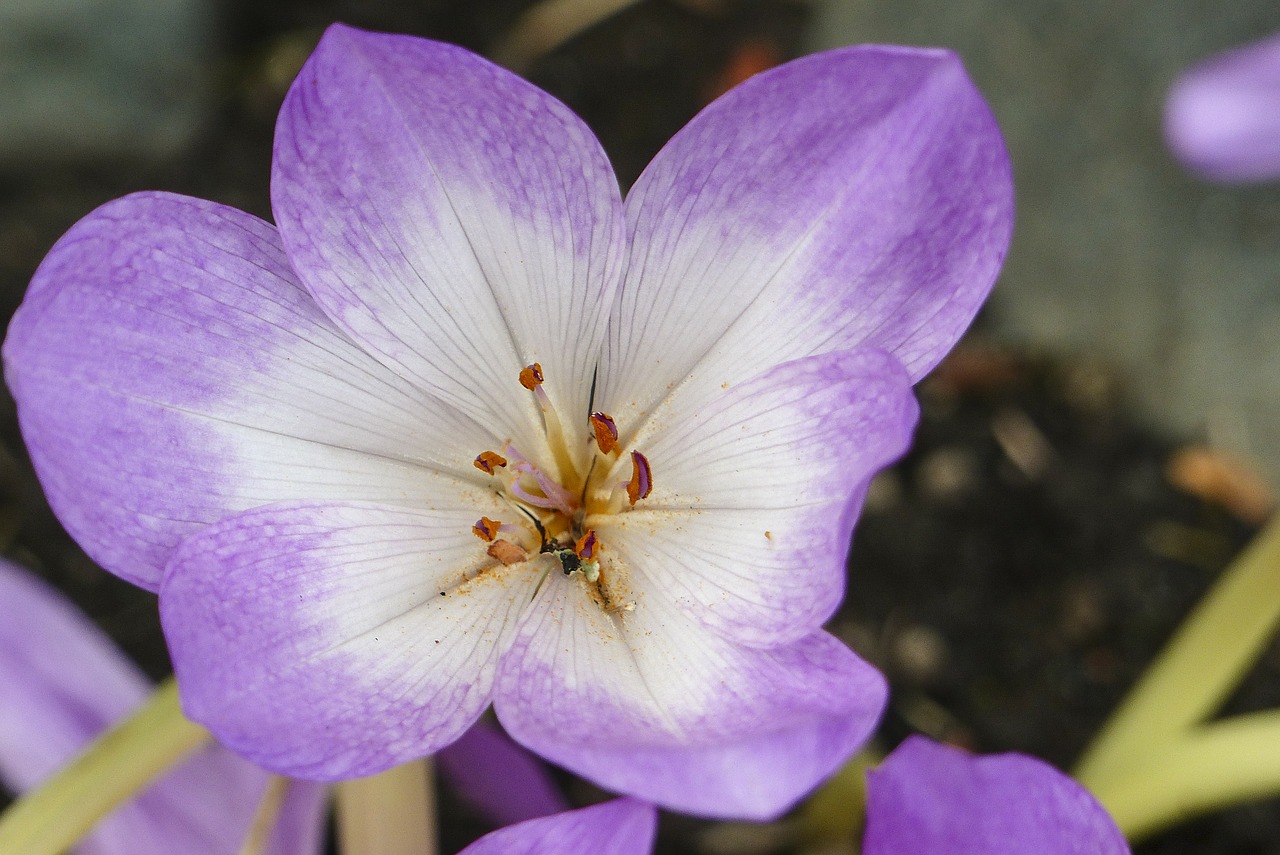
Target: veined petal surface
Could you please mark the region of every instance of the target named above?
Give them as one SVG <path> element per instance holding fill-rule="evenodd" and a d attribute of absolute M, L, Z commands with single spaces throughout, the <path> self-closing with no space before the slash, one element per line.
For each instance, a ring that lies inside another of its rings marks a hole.
<path fill-rule="evenodd" d="M 723 383 L 733 384 L 787 360 L 864 345 L 889 350 L 919 379 L 941 358 L 968 324 L 996 278 L 1013 225 L 1009 160 L 993 117 L 953 53 L 937 50 L 862 45 L 806 57 L 753 77 L 703 110 L 658 153 L 626 198 L 629 263 L 611 317 L 601 369 L 598 401 L 625 429 L 675 389 L 704 400 Z"/>
<path fill-rule="evenodd" d="M 611 607 L 604 610 L 575 579 L 552 573 L 522 620 L 517 638 L 503 660 L 495 694 L 495 712 L 513 738 L 547 758 L 602 785 L 677 810 L 711 816 L 765 819 L 782 813 L 852 753 L 868 737 L 887 697 L 883 678 L 836 639 L 820 632 L 795 644 L 763 650 L 738 646 L 705 629 L 663 598 L 610 589 Z"/>
<path fill-rule="evenodd" d="M 290 257 L 305 285 L 340 326 L 395 370 L 483 423 L 501 425 L 526 455 L 543 446 L 538 411 L 515 383 L 521 367 L 537 361 L 548 376 L 547 391 L 560 412 L 586 415 L 592 378 L 622 257 L 622 211 L 616 180 L 597 140 L 571 110 L 525 81 L 462 48 L 406 36 L 369 33 L 336 24 L 327 31 L 285 99 L 277 126 L 272 185 L 273 209 Z"/>
<path fill-rule="evenodd" d="M 296 282 L 273 227 L 249 215 L 214 203 L 168 194 L 146 192 L 111 202 L 84 218 L 59 241 L 39 268 L 4 342 L 5 369 L 30 453 L 51 504 L 68 530 L 98 563 L 122 577 L 154 591 L 174 546 L 202 525 L 244 509 L 282 500 L 343 498 L 422 506 L 434 491 L 454 492 L 481 478 L 470 464 L 478 446 L 499 439 L 395 375 L 341 334 Z"/>
<path fill-rule="evenodd" d="M 914 855 L 944 852 L 951 855 L 1125 855 L 1130 849 L 1107 812 L 1082 786 L 1041 760 L 1013 753 L 978 757 L 915 735 L 903 743 L 880 766 L 867 774 L 867 821 L 862 851 L 866 855 Z"/>
<path fill-rule="evenodd" d="M 616 569 L 643 568 L 646 597 L 668 597 L 697 620 L 736 641 L 759 646 L 794 642 L 818 629 L 843 597 L 849 537 L 870 477 L 906 450 L 918 413 L 909 376 L 892 355 L 876 351 L 830 353 L 785 364 L 697 404 L 684 395 L 670 398 L 646 421 L 632 442 L 645 453 L 653 471 L 653 493 L 628 511 L 594 523 Z M 630 475 L 628 461 L 611 477 L 623 481 Z"/>
<path fill-rule="evenodd" d="M 650 855 L 656 830 L 657 812 L 653 806 L 633 799 L 623 798 L 573 811 L 569 811 L 503 828 L 486 835 L 463 850 L 462 855 Z"/>
<path fill-rule="evenodd" d="M 0 779 L 17 793 L 32 789 L 70 760 L 99 735 L 142 703 L 150 689 L 145 678 L 89 620 L 58 594 L 16 566 L 0 560 Z M 267 784 L 268 774 L 217 746 L 204 749 L 156 780 L 149 788 L 105 817 L 75 849 L 82 855 L 211 855 L 238 851 Z M 270 855 L 314 855 L 320 851 L 324 798 L 320 788 L 312 784 L 291 783 L 268 851 Z"/>
<path fill-rule="evenodd" d="M 418 512 L 366 504 L 303 502 L 266 506 L 223 520 L 184 542 L 174 555 L 161 588 L 161 615 L 187 715 L 208 727 L 225 744 L 264 767 L 296 777 L 325 780 L 362 776 L 432 752 L 460 737 L 488 705 L 498 658 L 509 642 L 518 616 L 531 598 L 540 574 L 528 563 L 504 567 L 487 557 L 469 528 L 482 505 L 443 506 Z"/>

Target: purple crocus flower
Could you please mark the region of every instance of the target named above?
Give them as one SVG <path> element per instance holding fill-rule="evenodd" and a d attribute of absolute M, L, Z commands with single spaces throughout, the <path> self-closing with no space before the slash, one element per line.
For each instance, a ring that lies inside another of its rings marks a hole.
<path fill-rule="evenodd" d="M 332 26 L 288 93 L 278 122 L 271 184 L 275 227 L 226 206 L 167 194 L 141 193 L 105 205 L 75 225 L 42 263 L 5 341 L 6 372 L 34 463 L 58 515 L 104 567 L 158 593 L 186 712 L 255 763 L 296 776 L 329 779 L 366 774 L 448 745 L 490 705 L 516 741 L 604 786 L 688 812 L 768 818 L 784 810 L 863 743 L 885 702 L 883 678 L 820 627 L 842 598 L 848 537 L 870 477 L 905 449 L 917 412 L 910 388 L 954 343 L 989 290 L 1007 247 L 1012 221 L 1009 163 L 995 122 L 956 58 L 946 51 L 864 46 L 814 55 L 755 77 L 709 106 L 662 150 L 623 202 L 601 147 L 581 121 L 553 98 L 471 53 L 441 43 Z"/>
<path fill-rule="evenodd" d="M 976 757 L 966 752 L 919 736 L 907 739 L 879 767 L 868 772 L 867 819 L 862 851 L 866 855 L 1123 855 L 1130 851 L 1120 831 L 1102 806 L 1082 786 L 1040 759 L 1013 753 Z"/>
<path fill-rule="evenodd" d="M 1170 150 L 1190 169 L 1213 181 L 1240 182 L 1280 178 L 1280 33 L 1260 41 L 1217 55 L 1191 68 L 1176 80 L 1167 98 L 1165 113 L 1165 133 Z"/>
<path fill-rule="evenodd" d="M 92 739 L 143 702 L 151 688 L 146 679 L 89 620 L 54 591 L 18 567 L 0 559 L 0 781 L 19 794 L 33 788 L 80 752 Z M 239 851 L 271 776 L 219 746 L 205 748 L 157 780 L 150 788 L 103 819 L 75 850 L 83 855 L 221 855 Z M 265 852 L 275 855 L 314 855 L 322 851 L 325 799 L 322 785 L 296 781 L 289 784 Z"/>

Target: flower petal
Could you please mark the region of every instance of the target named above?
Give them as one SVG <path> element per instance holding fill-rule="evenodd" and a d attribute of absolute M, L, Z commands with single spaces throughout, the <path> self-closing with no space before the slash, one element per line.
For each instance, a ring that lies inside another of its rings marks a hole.
<path fill-rule="evenodd" d="M 946 51 L 862 45 L 813 55 L 755 76 L 710 105 L 668 143 L 637 182 L 625 201 L 631 254 L 607 334 L 598 401 L 623 427 L 692 375 L 711 385 L 737 382 L 787 360 L 864 345 L 892 351 L 917 380 L 936 364 L 964 330 L 992 285 L 1008 245 L 1012 223 L 1012 188 L 1008 158 L 995 121 L 954 54 Z"/>
<path fill-rule="evenodd" d="M 581 809 L 532 820 L 497 830 L 481 838 L 462 851 L 461 855 L 564 855 L 568 853 L 590 853 L 594 855 L 651 855 L 658 814 L 653 806 L 635 800 L 623 798 Z"/>
<path fill-rule="evenodd" d="M 59 241 L 40 267 L 4 341 L 5 368 L 30 453 L 51 504 L 66 527 L 97 562 L 130 581 L 155 590 L 172 548 L 202 525 L 248 507 L 291 498 L 346 498 L 421 505 L 437 483 L 481 478 L 469 462 L 494 436 L 398 378 L 339 332 L 295 281 L 273 227 L 242 212 L 200 200 L 150 192 L 111 202 L 84 218 Z M 426 469 L 453 472 L 446 478 Z"/>
<path fill-rule="evenodd" d="M 1170 149 L 1190 169 L 1212 180 L 1235 182 L 1280 178 L 1280 33 L 1259 41 L 1218 55 L 1187 70 L 1172 86 L 1165 106 L 1165 134 Z"/>
<path fill-rule="evenodd" d="M 91 741 L 142 703 L 149 690 L 146 679 L 88 619 L 63 598 L 20 568 L 0 559 L 0 780 L 17 792 L 29 791 L 79 753 Z M 158 779 L 148 789 L 104 818 L 76 849 L 83 855 L 199 855 L 235 851 L 247 833 L 267 780 L 267 774 L 219 747 L 206 748 Z M 300 784 L 292 788 L 278 824 L 272 853 L 306 855 L 319 852 L 324 799 L 318 787 Z"/>
<path fill-rule="evenodd" d="M 592 378 L 621 261 L 622 215 L 617 182 L 596 138 L 565 106 L 516 76 L 461 48 L 408 36 L 369 33 L 336 24 L 327 31 L 286 97 L 277 127 L 272 186 L 273 208 L 290 257 L 305 285 L 341 327 L 397 371 L 483 423 L 499 425 L 529 455 L 543 440 L 534 400 L 516 385 L 519 369 L 536 361 L 544 367 L 547 392 L 561 413 L 580 414 L 584 431 Z"/>
<path fill-rule="evenodd" d="M 210 728 L 223 743 L 264 767 L 297 777 L 326 780 L 365 775 L 429 753 L 458 738 L 488 706 L 497 657 L 508 644 L 508 628 L 531 597 L 539 575 L 528 564 L 496 565 L 469 531 L 478 506 L 412 511 L 363 504 L 283 503 L 246 512 L 206 528 L 177 549 L 161 589 L 161 616 L 188 715 Z"/>
<path fill-rule="evenodd" d="M 552 573 L 522 623 L 516 641 L 503 659 L 495 693 L 495 712 L 512 737 L 541 755 L 603 786 L 677 810 L 711 816 L 762 819 L 776 817 L 839 765 L 868 737 L 885 702 L 886 690 L 882 677 L 833 637 L 820 632 L 795 644 L 764 650 L 737 647 L 710 632 L 661 599 L 652 597 L 603 609 L 577 578 Z"/>
<path fill-rule="evenodd" d="M 738 642 L 760 646 L 795 641 L 817 630 L 843 597 L 850 533 L 867 486 L 874 473 L 906 451 L 918 412 L 908 375 L 891 355 L 875 351 L 833 353 L 788 363 L 727 391 L 707 392 L 701 408 L 683 406 L 698 395 L 670 397 L 645 423 L 633 441 L 649 460 L 654 484 L 651 495 L 626 512 L 590 522 L 615 560 L 643 570 L 645 595 L 671 597 L 697 619 Z"/>
<path fill-rule="evenodd" d="M 895 750 L 882 765 L 868 773 L 867 825 L 862 850 L 866 855 L 915 855 L 930 852 L 945 852 L 949 855 L 989 855 L 996 852 L 1011 855 L 1119 855 L 1130 851 L 1117 827 L 1099 803 L 1081 786 L 1041 760 L 1013 753 L 981 757 L 919 737 L 911 737 Z"/>
<path fill-rule="evenodd" d="M 497 727 L 482 719 L 456 741 L 440 750 L 435 756 L 441 774 L 462 799 L 487 818 L 500 825 L 508 825 L 565 811 L 569 805 L 542 762 L 518 745 Z"/>

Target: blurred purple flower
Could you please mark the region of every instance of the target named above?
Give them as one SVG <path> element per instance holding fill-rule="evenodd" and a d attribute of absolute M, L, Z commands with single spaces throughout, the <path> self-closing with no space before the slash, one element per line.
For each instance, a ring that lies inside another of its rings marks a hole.
<path fill-rule="evenodd" d="M 909 738 L 878 767 L 869 773 L 866 826 L 861 849 L 862 855 L 1125 855 L 1131 851 L 1108 814 L 1080 785 L 1042 761 L 1018 753 L 979 757 L 920 737 Z M 650 855 L 657 815 L 651 806 L 629 799 L 620 800 L 504 828 L 474 843 L 461 855 L 556 855 L 563 852 L 589 852 L 604 855 Z"/>
<path fill-rule="evenodd" d="M 186 711 L 234 749 L 270 769 L 323 780 L 366 774 L 447 746 L 490 705 L 516 741 L 604 786 L 693 813 L 769 818 L 784 810 L 863 743 L 885 702 L 882 677 L 821 628 L 842 597 L 849 535 L 871 475 L 905 449 L 917 412 L 909 387 L 943 357 L 986 297 L 1006 250 L 1012 222 L 1009 164 L 996 124 L 956 58 L 946 51 L 861 46 L 812 56 L 759 75 L 710 105 L 660 152 L 623 203 L 601 147 L 581 121 L 546 93 L 456 46 L 332 26 L 286 96 L 277 127 L 271 191 L 277 228 L 226 206 L 162 193 L 137 194 L 99 208 L 66 234 L 39 268 L 5 343 L 6 372 L 33 460 L 59 517 L 98 562 L 159 595 Z"/>
<path fill-rule="evenodd" d="M 867 820 L 862 855 L 1121 855 L 1131 850 L 1104 808 L 1079 784 L 1043 761 L 1018 753 L 978 756 L 916 736 L 905 741 L 878 767 L 868 773 Z"/>
<path fill-rule="evenodd" d="M 17 794 L 32 789 L 74 757 L 106 728 L 140 705 L 151 689 L 146 679 L 91 622 L 61 596 L 26 572 L 0 559 L 0 781 Z M 240 849 L 271 776 L 219 746 L 202 750 L 157 780 L 151 787 L 104 818 L 75 850 L 83 855 L 229 855 Z M 276 855 L 313 855 L 322 851 L 324 786 L 290 781 L 267 851 Z"/>
<path fill-rule="evenodd" d="M 1263 40 L 1216 55 L 1185 72 L 1173 83 L 1165 107 L 1165 134 L 1170 149 L 1186 167 L 1208 179 L 1227 182 L 1280 179 L 1280 33 Z"/>

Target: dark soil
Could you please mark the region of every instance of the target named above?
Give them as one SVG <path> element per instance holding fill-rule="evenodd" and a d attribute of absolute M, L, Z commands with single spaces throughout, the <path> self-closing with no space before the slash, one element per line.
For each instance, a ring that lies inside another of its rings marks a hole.
<path fill-rule="evenodd" d="M 1225 508 L 1175 490 L 1164 476 L 1175 442 L 1141 426 L 1127 410 L 1114 377 L 1081 359 L 1004 351 L 973 340 L 920 389 L 925 410 L 914 451 L 876 485 L 854 541 L 849 599 L 832 628 L 888 673 L 894 692 L 880 737 L 886 747 L 917 730 L 982 751 L 1021 750 L 1067 767 L 1186 612 L 1253 530 Z M 277 68 L 307 49 L 330 20 L 451 40 L 483 52 L 495 45 L 528 3 L 512 0 L 475 4 L 336 1 L 265 4 L 236 0 L 223 5 L 217 110 L 194 148 L 171 161 L 94 163 L 0 175 L 0 309 L 11 314 L 43 253 L 75 220 L 108 199 L 139 189 L 166 189 L 211 198 L 269 217 L 267 190 L 272 124 L 287 81 Z M 704 103 L 746 73 L 795 54 L 803 19 L 801 5 L 787 2 L 655 2 L 632 7 L 534 64 L 529 76 L 578 111 L 599 134 L 625 183 L 633 179 L 658 147 Z M 152 598 L 96 568 L 62 532 L 48 510 L 25 456 L 10 400 L 0 405 L 0 540 L 9 556 L 39 571 L 76 601 L 155 677 L 169 670 Z M 1185 825 L 1138 849 L 1142 854 L 1280 853 L 1280 803 L 1242 807 Z M 1234 711 L 1280 704 L 1280 651 L 1273 649 L 1232 703 Z M 707 825 L 674 819 L 664 825 L 663 850 L 698 852 Z M 484 827 L 465 817 L 445 792 L 445 835 L 455 849 Z"/>

